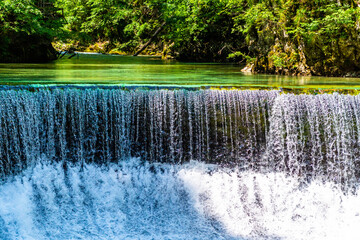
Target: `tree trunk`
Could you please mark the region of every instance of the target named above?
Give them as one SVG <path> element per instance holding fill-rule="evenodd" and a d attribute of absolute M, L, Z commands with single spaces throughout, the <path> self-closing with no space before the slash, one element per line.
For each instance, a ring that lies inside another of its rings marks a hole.
<path fill-rule="evenodd" d="M 166 22 L 163 22 L 162 24 L 155 32 L 151 37 L 148 42 L 147 42 L 132 56 L 138 56 L 142 51 L 146 49 L 146 48 L 153 40 L 163 28 L 166 24 Z"/>

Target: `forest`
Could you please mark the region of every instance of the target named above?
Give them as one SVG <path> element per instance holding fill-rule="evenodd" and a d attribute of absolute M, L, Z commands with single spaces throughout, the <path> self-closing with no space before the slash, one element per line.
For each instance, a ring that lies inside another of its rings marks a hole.
<path fill-rule="evenodd" d="M 0 62 L 43 62 L 57 59 L 59 51 L 87 51 L 117 54 L 138 54 L 140 49 L 142 54 L 160 55 L 164 58 L 173 58 L 184 61 L 209 62 L 235 62 L 255 73 L 271 73 L 289 75 L 356 76 L 360 76 L 360 1 L 354 0 L 166 0 L 1 0 L 0 5 Z"/>

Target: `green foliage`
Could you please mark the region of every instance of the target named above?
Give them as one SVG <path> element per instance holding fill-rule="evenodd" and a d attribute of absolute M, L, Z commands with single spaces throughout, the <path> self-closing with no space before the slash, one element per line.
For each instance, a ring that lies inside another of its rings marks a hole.
<path fill-rule="evenodd" d="M 38 5 L 40 1 L 36 0 L 3 0 L 0 4 L 0 26 L 2 26 L 1 30 L 5 36 L 8 32 L 21 32 L 30 35 L 36 34 L 51 37 L 58 35 L 58 30 L 61 25 L 57 13 L 57 9 L 53 8 L 47 9 Z M 48 4 L 52 5 L 53 1 L 48 1 Z"/>
<path fill-rule="evenodd" d="M 218 60 L 227 58 L 228 54 L 240 50 L 244 40 L 241 34 L 232 31 L 234 23 L 233 16 L 239 11 L 227 1 L 217 0 L 193 0 L 183 1 L 173 0 L 168 2 L 167 7 L 172 10 L 172 12 L 165 39 L 174 43 L 173 49 L 178 52 L 181 59 L 191 60 L 210 61 Z"/>
<path fill-rule="evenodd" d="M 78 40 L 85 43 L 93 43 L 97 41 L 110 41 L 113 45 L 115 44 L 119 47 L 130 48 L 128 47 L 134 45 L 134 41 L 138 43 L 149 38 L 151 34 L 161 23 L 163 15 L 161 9 L 163 5 L 163 1 L 157 0 L 142 1 L 132 0 L 130 1 L 124 0 L 57 0 L 57 6 L 63 9 L 67 24 L 63 28 L 71 33 L 70 38 Z"/>
<path fill-rule="evenodd" d="M 271 54 L 270 58 L 273 62 L 274 66 L 278 68 L 282 68 L 286 67 L 286 59 L 287 55 L 284 53 L 276 53 L 272 55 Z"/>
<path fill-rule="evenodd" d="M 106 51 L 114 50 L 120 52 L 135 52 L 140 46 L 148 41 L 159 27 L 166 23 L 161 32 L 153 39 L 152 50 L 169 53 L 181 59 L 203 61 L 246 61 L 262 67 L 259 71 L 275 71 L 280 68 L 293 69 L 299 67 L 317 69 L 340 69 L 347 65 L 355 69 L 360 67 L 354 63 L 359 60 L 355 51 L 343 53 L 349 45 L 356 49 L 360 47 L 358 43 L 360 27 L 360 13 L 358 1 L 347 0 L 200 0 L 46 0 L 48 9 L 40 7 L 45 0 L 1 0 L 0 5 L 0 30 L 3 36 L 9 37 L 11 32 L 21 32 L 30 35 L 38 34 L 70 43 L 76 48 L 102 43 L 106 43 Z M 0 37 L 0 41 L 6 42 L 6 37 Z M 345 62 L 343 66 L 338 66 L 341 61 Z"/>
<path fill-rule="evenodd" d="M 239 51 L 231 53 L 228 55 L 228 59 L 232 59 L 240 61 L 244 59 L 248 62 L 246 63 L 253 63 L 256 59 L 251 57 L 246 54 L 243 53 Z"/>
<path fill-rule="evenodd" d="M 62 23 L 59 11 L 54 5 L 54 0 L 2 0 L 0 3 L 0 62 L 6 62 L 10 61 L 14 62 L 25 61 L 31 61 L 38 62 L 56 59 L 56 53 L 51 44 L 51 40 L 55 37 L 61 35 L 60 27 Z"/>
<path fill-rule="evenodd" d="M 64 27 L 70 34 L 71 39 L 77 39 L 84 44 L 99 41 L 109 41 L 111 46 L 117 49 L 132 52 L 140 45 L 146 42 L 161 24 L 166 21 L 166 26 L 157 39 L 159 49 L 167 47 L 161 45 L 170 45 L 173 53 L 184 59 L 210 60 L 215 59 L 226 59 L 227 55 L 239 49 L 243 42 L 242 35 L 233 31 L 234 22 L 233 17 L 238 13 L 240 1 L 210 0 L 170 0 L 166 1 L 160 0 L 74 0 L 57 0 L 57 6 L 63 9 L 67 23 Z"/>

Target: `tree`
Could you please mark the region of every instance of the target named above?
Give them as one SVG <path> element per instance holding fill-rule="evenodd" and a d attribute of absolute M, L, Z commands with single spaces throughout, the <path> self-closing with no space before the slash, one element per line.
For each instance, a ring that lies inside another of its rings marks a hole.
<path fill-rule="evenodd" d="M 61 25 L 60 16 L 54 6 L 52 1 L 30 0 L 5 0 L 0 3 L 0 47 L 1 45 L 0 61 L 9 61 L 13 62 L 26 61 L 46 61 L 56 58 L 56 53 L 51 44 L 52 38 L 58 34 L 58 30 Z"/>

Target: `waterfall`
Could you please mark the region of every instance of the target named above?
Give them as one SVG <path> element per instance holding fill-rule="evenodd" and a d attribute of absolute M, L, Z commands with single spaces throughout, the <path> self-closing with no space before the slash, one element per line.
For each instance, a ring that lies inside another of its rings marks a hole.
<path fill-rule="evenodd" d="M 306 95 L 285 94 L 278 91 L 252 90 L 194 90 L 176 89 L 148 90 L 142 89 L 54 87 L 44 88 L 0 90 L 0 239 L 212 239 L 353 239 L 351 233 L 359 234 L 360 214 L 359 182 L 360 174 L 360 96 L 336 94 Z"/>
<path fill-rule="evenodd" d="M 245 169 L 286 171 L 304 178 L 322 177 L 338 183 L 355 185 L 360 175 L 360 101 L 358 96 L 334 94 L 306 95 L 280 94 L 276 91 L 202 90 L 198 91 L 178 90 L 132 90 L 110 89 L 66 89 L 40 89 L 36 91 L 20 90 L 0 91 L 0 173 L 2 177 L 19 172 L 43 159 L 76 163 L 97 163 L 104 164 L 134 157 L 157 162 L 182 163 L 194 160 L 220 164 L 234 164 Z"/>
<path fill-rule="evenodd" d="M 88 163 L 104 163 L 115 162 L 132 157 L 140 157 L 145 160 L 160 162 L 182 163 L 191 160 L 196 160 L 216 163 L 235 162 L 241 165 L 257 165 L 256 160 L 265 149 L 265 142 L 269 112 L 277 95 L 277 91 L 230 91 L 208 90 L 204 91 L 168 90 L 141 90 L 99 89 L 54 89 L 56 90 L 22 91 L 0 91 L 0 126 L 0 171 L 3 176 L 18 172 L 42 159 L 57 161 Z"/>
<path fill-rule="evenodd" d="M 278 96 L 274 103 L 270 119 L 270 129 L 267 138 L 267 160 L 271 162 L 271 170 L 284 170 L 305 179 L 311 179 L 317 177 L 344 185 L 353 187 L 357 187 L 360 174 L 360 96 L 342 95 L 336 93 L 332 95 L 299 95 L 285 94 Z"/>

